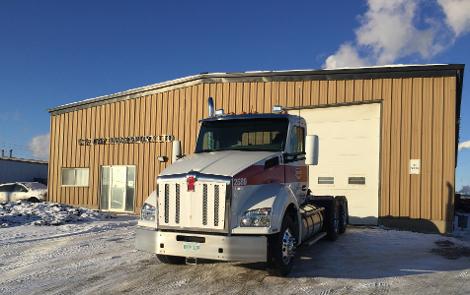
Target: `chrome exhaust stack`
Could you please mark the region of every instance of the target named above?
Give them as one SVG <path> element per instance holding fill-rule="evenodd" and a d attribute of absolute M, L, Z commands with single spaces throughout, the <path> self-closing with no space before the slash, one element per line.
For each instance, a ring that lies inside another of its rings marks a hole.
<path fill-rule="evenodd" d="M 215 113 L 214 101 L 212 97 L 209 97 L 208 100 L 208 117 L 214 117 Z"/>

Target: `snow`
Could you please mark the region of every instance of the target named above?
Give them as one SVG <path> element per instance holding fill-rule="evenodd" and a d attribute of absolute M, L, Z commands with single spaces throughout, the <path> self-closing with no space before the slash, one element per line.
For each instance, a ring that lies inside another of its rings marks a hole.
<path fill-rule="evenodd" d="M 106 219 L 111 217 L 111 215 L 94 210 L 85 208 L 78 208 L 56 203 L 48 203 L 44 202 L 38 203 L 33 203 L 25 201 L 20 201 L 16 202 L 0 203 L 0 227 L 5 228 L 5 227 L 16 226 L 27 224 L 42 225 L 60 225 L 75 222 L 82 222 Z"/>
<path fill-rule="evenodd" d="M 147 294 L 296 294 L 451 294 L 470 294 L 470 242 L 447 236 L 381 229 L 376 227 L 350 227 L 336 242 L 321 241 L 312 246 L 298 249 L 296 263 L 290 276 L 286 278 L 271 277 L 265 272 L 263 264 L 246 264 L 203 261 L 196 265 L 165 265 L 160 263 L 154 255 L 134 250 L 136 217 L 123 215 L 110 219 L 91 218 L 55 226 L 35 226 L 29 222 L 0 229 L 0 294 L 109 294 L 124 293 Z"/>

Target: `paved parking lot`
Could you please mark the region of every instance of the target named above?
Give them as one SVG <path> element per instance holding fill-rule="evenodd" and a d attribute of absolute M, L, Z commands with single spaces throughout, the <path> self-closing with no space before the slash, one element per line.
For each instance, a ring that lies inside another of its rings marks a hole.
<path fill-rule="evenodd" d="M 289 278 L 270 277 L 263 269 L 263 264 L 246 265 L 235 263 L 217 263 L 207 262 L 196 265 L 171 266 L 160 264 L 154 256 L 134 250 L 134 240 L 135 218 L 123 217 L 112 220 L 54 226 L 39 226 L 25 225 L 0 229 L 0 294 L 112 294 L 121 293 L 152 294 L 220 293 L 235 294 L 375 294 L 470 294 L 470 243 L 437 235 L 430 235 L 374 228 L 352 227 L 335 242 L 323 241 L 309 248 L 299 249 L 296 267 Z"/>

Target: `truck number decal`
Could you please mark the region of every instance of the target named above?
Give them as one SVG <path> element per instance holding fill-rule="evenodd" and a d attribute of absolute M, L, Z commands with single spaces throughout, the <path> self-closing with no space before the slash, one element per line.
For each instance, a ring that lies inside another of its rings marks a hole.
<path fill-rule="evenodd" d="M 233 181 L 233 185 L 236 186 L 246 186 L 247 184 L 247 178 L 234 178 Z"/>

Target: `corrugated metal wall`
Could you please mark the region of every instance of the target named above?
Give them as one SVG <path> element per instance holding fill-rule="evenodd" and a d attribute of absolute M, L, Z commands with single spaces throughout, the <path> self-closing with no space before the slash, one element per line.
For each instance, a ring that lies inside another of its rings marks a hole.
<path fill-rule="evenodd" d="M 380 189 L 380 216 L 433 220 L 439 227 L 443 226 L 453 202 L 455 163 L 456 77 L 435 77 L 431 78 L 406 78 L 388 79 L 255 82 L 224 82 L 202 83 L 135 98 L 104 104 L 51 116 L 51 149 L 49 179 L 49 198 L 54 201 L 99 208 L 100 165 L 136 165 L 137 173 L 135 210 L 138 211 L 143 201 L 155 188 L 155 177 L 169 164 L 157 162 L 158 155 L 167 155 L 171 160 L 171 143 L 151 143 L 79 146 L 78 139 L 108 137 L 171 134 L 182 141 L 185 153 L 190 153 L 194 150 L 198 127 L 198 120 L 207 116 L 207 96 L 215 97 L 216 108 L 224 108 L 226 112 L 270 112 L 273 104 L 278 104 L 289 107 L 331 105 L 382 100 L 381 180 Z M 90 167 L 90 186 L 85 188 L 60 187 L 60 167 Z M 421 159 L 421 175 L 411 175 L 408 172 L 410 159 Z"/>

